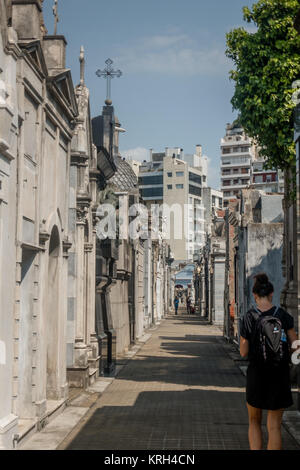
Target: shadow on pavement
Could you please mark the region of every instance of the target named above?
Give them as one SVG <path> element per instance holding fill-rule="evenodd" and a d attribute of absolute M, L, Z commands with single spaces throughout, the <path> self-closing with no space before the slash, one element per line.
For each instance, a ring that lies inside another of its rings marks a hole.
<path fill-rule="evenodd" d="M 214 330 L 204 330 L 213 334 L 192 334 L 187 332 L 185 336 L 173 317 L 170 324 L 165 324 L 140 351 L 136 356 L 129 361 L 97 403 L 98 408 L 92 412 L 88 420 L 68 446 L 69 450 L 81 449 L 92 450 L 157 450 L 161 449 L 218 450 L 248 450 L 248 419 L 245 398 L 245 389 L 246 379 L 227 353 L 228 349 L 220 336 L 214 334 Z M 295 449 L 299 448 L 291 436 L 283 429 L 283 449 Z M 189 324 L 202 325 L 198 318 L 189 319 Z M 264 433 L 266 445 L 266 413 L 264 413 Z M 182 316 L 178 318 L 180 325 L 186 324 L 185 318 Z M 162 331 L 168 331 L 167 335 L 158 335 Z"/>
<path fill-rule="evenodd" d="M 138 394 L 132 406 L 104 406 L 96 410 L 85 425 L 69 445 L 67 450 L 168 450 L 180 449 L 193 450 L 248 450 L 248 421 L 246 408 L 243 404 L 243 393 L 235 392 L 201 391 L 188 389 L 184 391 L 142 392 Z M 287 432 L 283 429 L 283 449 L 295 449 L 295 443 Z M 264 424 L 263 429 L 265 447 L 267 440 L 266 428 Z M 120 401 L 127 400 L 124 393 Z M 110 401 L 115 398 L 110 394 Z"/>

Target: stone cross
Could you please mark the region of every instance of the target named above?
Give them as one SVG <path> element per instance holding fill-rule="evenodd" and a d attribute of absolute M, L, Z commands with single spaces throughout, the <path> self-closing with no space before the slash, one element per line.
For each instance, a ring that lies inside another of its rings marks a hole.
<path fill-rule="evenodd" d="M 105 102 L 108 106 L 112 104 L 111 97 L 111 79 L 115 77 L 121 77 L 122 73 L 120 70 L 113 70 L 112 66 L 113 62 L 111 59 L 108 59 L 104 62 L 108 65 L 107 66 L 104 70 L 97 70 L 95 74 L 99 77 L 104 77 L 107 81 L 107 96 Z"/>
<path fill-rule="evenodd" d="M 52 7 L 53 13 L 55 19 L 54 28 L 54 35 L 58 34 L 57 33 L 57 23 L 59 22 L 58 9 L 58 0 L 54 0 L 54 6 Z"/>

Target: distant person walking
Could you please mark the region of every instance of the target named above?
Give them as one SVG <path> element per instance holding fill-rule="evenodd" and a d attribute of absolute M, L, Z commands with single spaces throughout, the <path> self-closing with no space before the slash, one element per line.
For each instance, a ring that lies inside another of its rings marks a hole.
<path fill-rule="evenodd" d="M 186 301 L 187 310 L 187 314 L 190 314 L 191 312 L 191 298 L 188 294 Z"/>
<path fill-rule="evenodd" d="M 175 311 L 175 315 L 177 315 L 179 303 L 179 301 L 178 297 L 175 297 L 174 302 Z"/>
<path fill-rule="evenodd" d="M 282 446 L 281 431 L 282 418 L 284 409 L 290 407 L 293 403 L 290 379 L 290 347 L 297 338 L 295 330 L 293 317 L 283 309 L 272 304 L 274 289 L 266 274 L 262 273 L 254 277 L 253 295 L 255 300 L 256 306 L 250 309 L 242 319 L 240 327 L 240 353 L 243 358 L 248 356 L 249 364 L 247 371 L 246 397 L 249 419 L 249 429 L 248 436 L 251 450 L 262 450 L 262 432 L 261 425 L 263 409 L 268 410 L 267 422 L 268 436 L 268 450 L 280 450 Z"/>

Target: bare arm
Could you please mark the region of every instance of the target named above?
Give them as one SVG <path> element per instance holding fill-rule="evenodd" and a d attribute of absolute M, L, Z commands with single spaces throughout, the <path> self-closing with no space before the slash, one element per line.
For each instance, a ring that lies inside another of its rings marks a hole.
<path fill-rule="evenodd" d="M 249 341 L 241 336 L 240 337 L 240 355 L 244 358 L 246 358 L 248 356 L 249 348 Z"/>
<path fill-rule="evenodd" d="M 291 350 L 292 354 L 291 359 L 292 363 L 296 365 L 300 364 L 300 340 L 299 340 L 295 331 L 293 327 L 292 329 L 288 330 L 287 333 L 290 345 L 291 345 Z"/>
<path fill-rule="evenodd" d="M 295 341 L 299 340 L 298 339 L 296 332 L 294 328 L 287 330 L 287 334 L 291 348 L 293 351 L 297 349 L 300 346 L 295 344 L 294 346 Z"/>

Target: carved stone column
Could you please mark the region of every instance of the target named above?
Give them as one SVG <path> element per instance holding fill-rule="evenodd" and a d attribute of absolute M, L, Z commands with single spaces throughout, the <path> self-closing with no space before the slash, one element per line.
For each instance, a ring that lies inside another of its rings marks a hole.
<path fill-rule="evenodd" d="M 288 189 L 292 179 L 292 175 L 291 172 L 285 172 L 285 196 L 283 201 L 284 219 L 284 231 L 283 254 L 282 264 L 283 268 L 283 275 L 286 280 L 286 282 L 281 294 L 281 304 L 294 318 L 295 328 L 298 329 L 298 281 L 297 250 L 297 207 L 296 202 L 291 199 Z"/>

